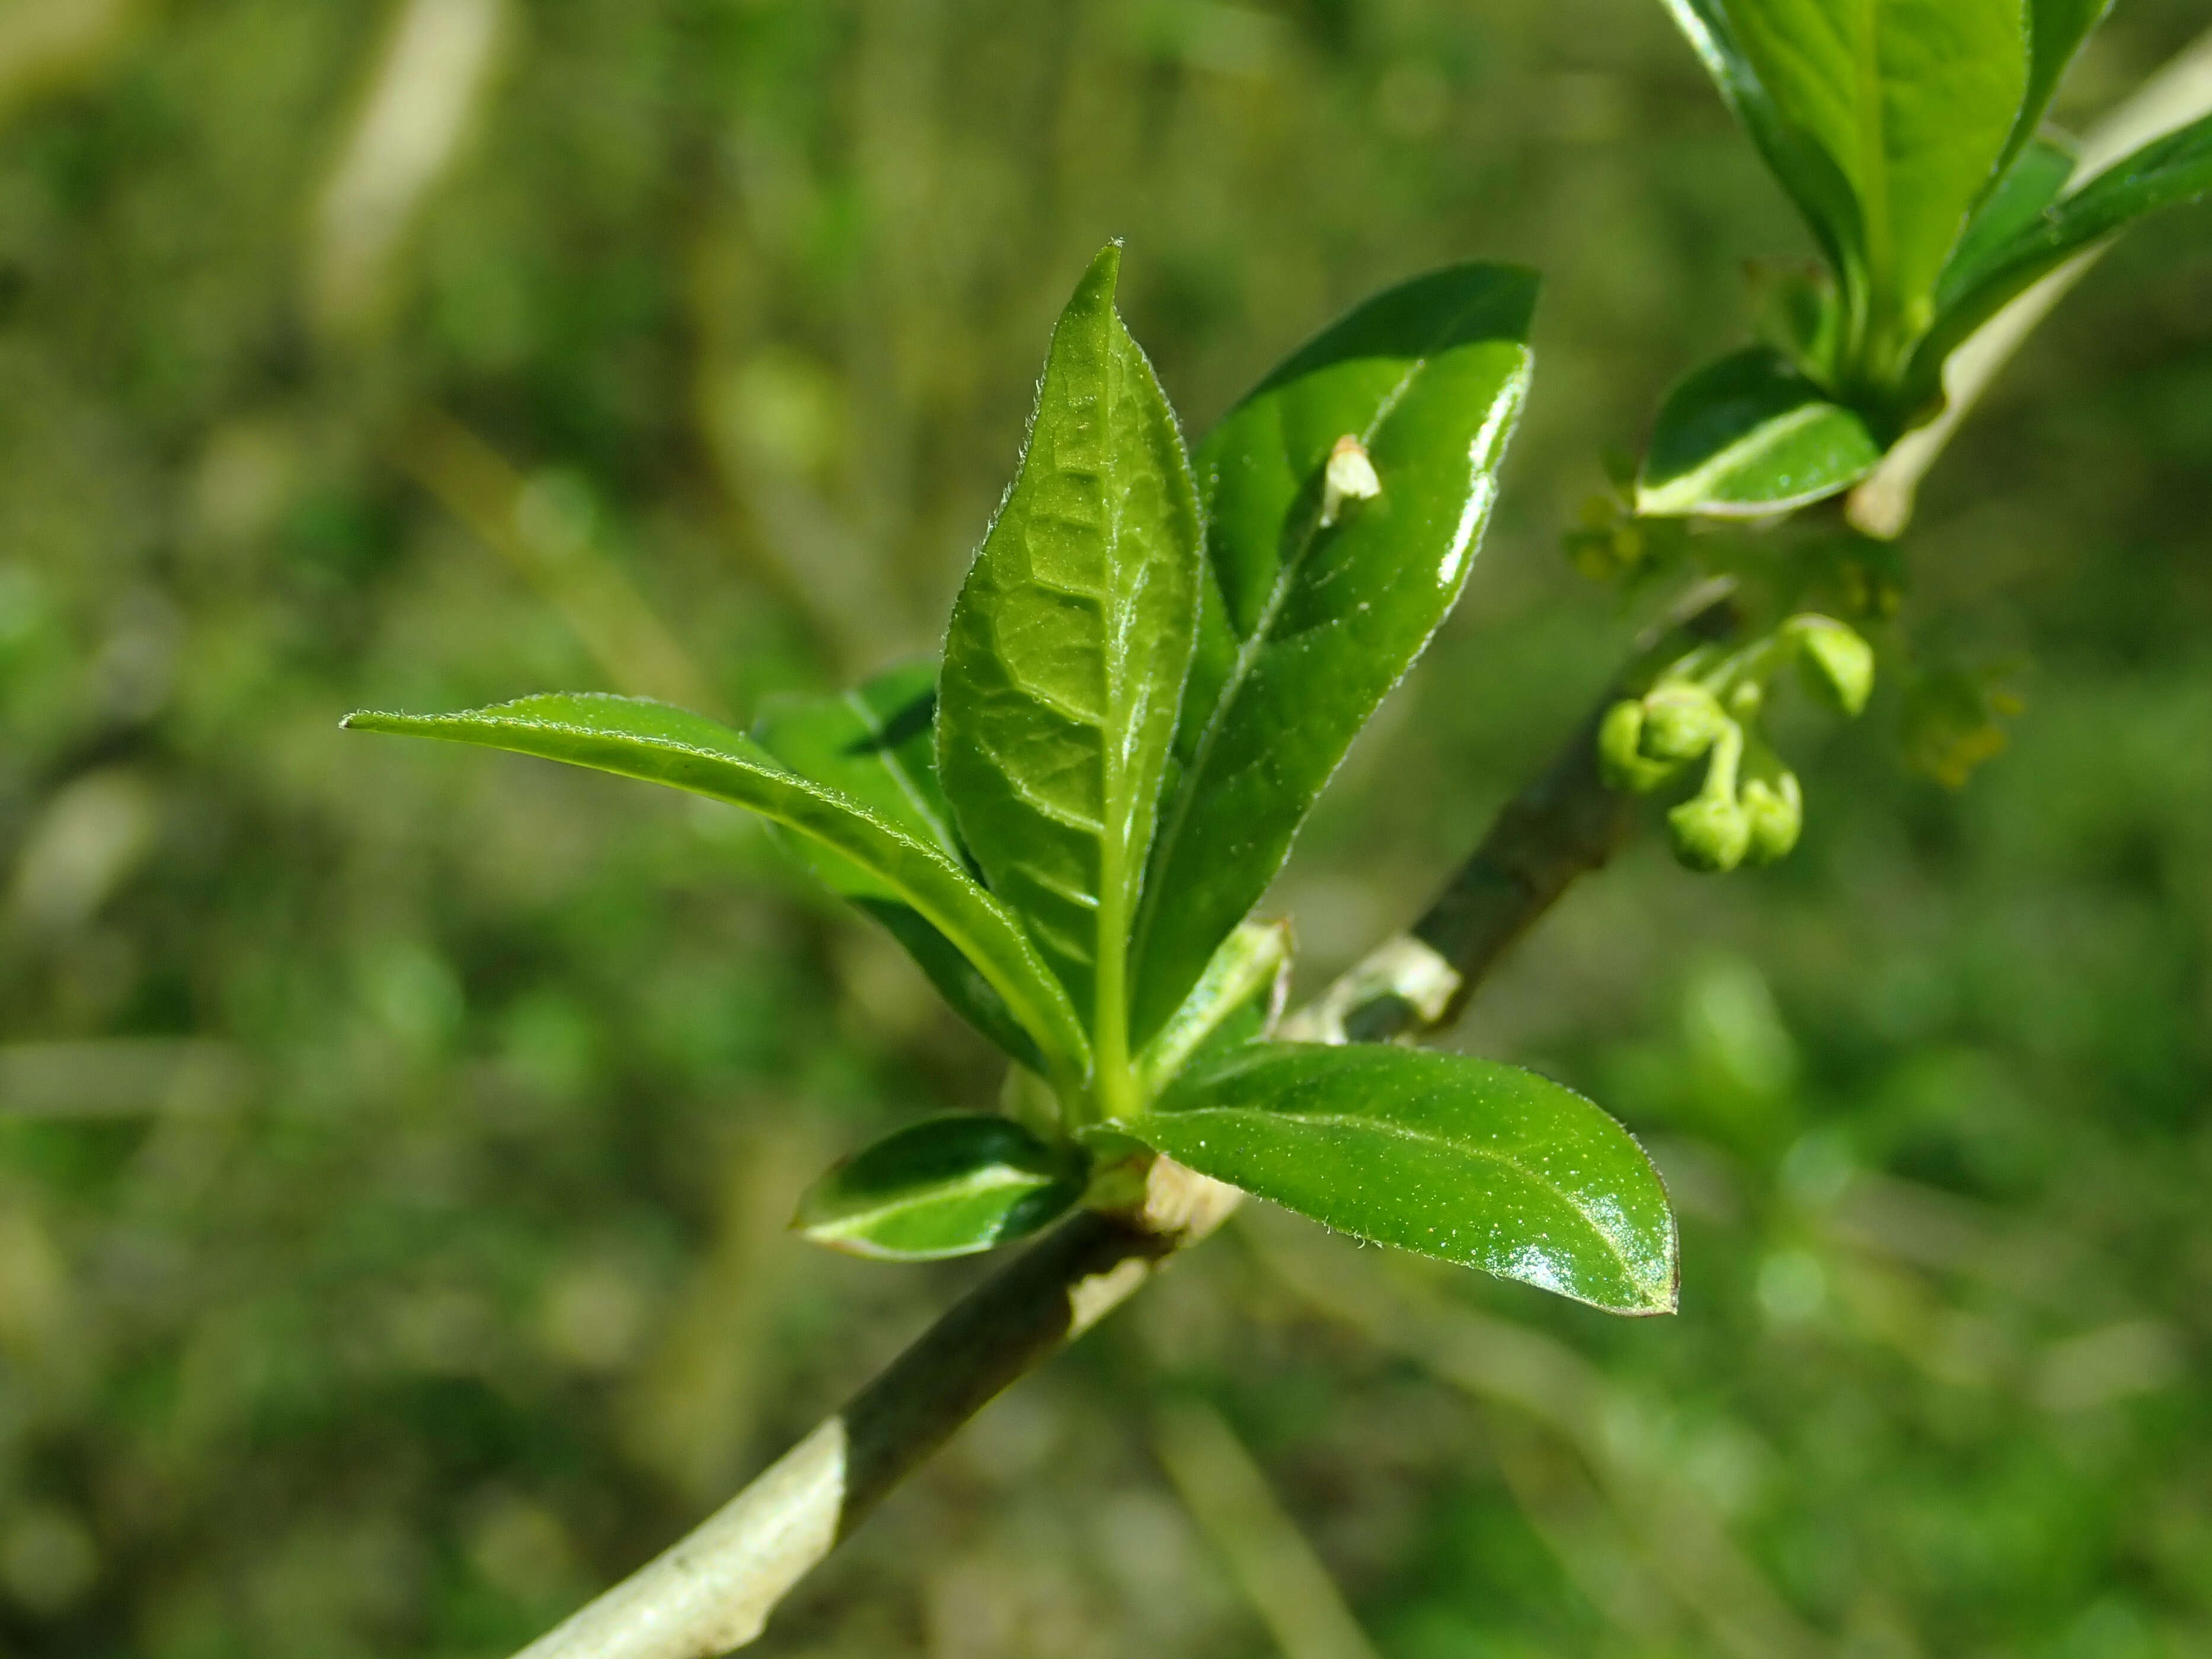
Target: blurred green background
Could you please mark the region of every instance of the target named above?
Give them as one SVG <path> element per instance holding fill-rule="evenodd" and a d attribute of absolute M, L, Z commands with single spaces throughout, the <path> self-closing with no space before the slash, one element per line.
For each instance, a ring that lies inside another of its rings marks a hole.
<path fill-rule="evenodd" d="M 1405 921 L 1601 684 L 1633 621 L 1562 560 L 1557 538 L 1674 374 L 1745 336 L 1741 259 L 1806 244 L 1653 0 L 5 0 L 0 30 L 0 1654 L 170 1658 L 500 1655 L 676 1535 L 886 1358 L 981 1269 L 869 1265 L 809 1251 L 782 1231 L 797 1190 L 827 1159 L 913 1114 L 989 1101 L 994 1066 L 889 943 L 814 896 L 735 811 L 540 763 L 339 734 L 349 707 L 448 708 L 562 686 L 657 692 L 730 714 L 927 650 L 1013 460 L 1051 317 L 1100 241 L 1127 236 L 1124 307 L 1194 430 L 1302 337 L 1371 289 L 1447 258 L 1510 258 L 1546 271 L 1534 403 L 1465 605 L 1345 770 L 1281 884 L 1314 984 Z M 1245 1656 L 1277 1650 L 1229 1561 L 1265 1519 L 1206 1503 L 1255 1464 L 1389 1659 L 2181 1658 L 2212 1650 L 2212 211 L 2136 232 L 2030 345 L 1925 491 L 1896 639 L 1924 660 L 2002 669 L 2027 701 L 2009 749 L 1954 793 L 1900 768 L 1896 672 L 1858 726 L 1801 721 L 1809 833 L 1785 866 L 1717 881 L 1680 872 L 1654 839 L 1571 895 L 1489 988 L 1455 1042 L 1538 1066 L 1595 1095 L 1654 1146 L 1685 1215 L 1683 1314 L 1631 1324 L 1254 1213 L 981 1418 L 787 1607 L 767 1655 Z M 2203 27 L 2202 0 L 2122 0 L 2059 107 L 2081 122 Z"/>

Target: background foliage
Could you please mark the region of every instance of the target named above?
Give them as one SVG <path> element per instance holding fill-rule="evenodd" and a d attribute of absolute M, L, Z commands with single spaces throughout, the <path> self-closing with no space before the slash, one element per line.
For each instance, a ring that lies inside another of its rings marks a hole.
<path fill-rule="evenodd" d="M 1559 556 L 1557 537 L 1675 374 L 1744 337 L 1741 257 L 1805 251 L 1789 210 L 1649 0 L 1060 0 L 14 1 L 0 21 L 0 1652 L 160 1658 L 498 1653 L 661 1544 L 890 1354 L 976 1269 L 891 1269 L 807 1251 L 781 1230 L 820 1163 L 902 1120 L 986 1099 L 994 1068 L 889 943 L 834 914 L 737 813 L 526 762 L 339 737 L 347 707 L 455 707 L 560 685 L 664 693 L 732 712 L 925 650 L 1011 465 L 1052 314 L 1100 241 L 1128 236 L 1123 306 L 1194 430 L 1326 316 L 1381 284 L 1449 258 L 1511 258 L 1547 272 L 1533 406 L 1465 606 L 1346 768 L 1281 884 L 1315 982 L 1405 919 L 1600 685 L 1629 623 Z M 2203 482 L 2212 464 L 2212 217 L 2194 212 L 2131 236 L 2033 343 L 1925 494 L 1897 637 L 1927 676 L 2001 668 L 2028 698 L 2011 748 L 1955 794 L 1899 769 L 1899 672 L 1857 728 L 1806 721 L 1807 843 L 1775 871 L 1701 882 L 1650 843 L 1571 898 L 1480 1002 L 1461 1040 L 1591 1091 L 1654 1145 L 1686 1215 L 1683 1316 L 1631 1324 L 1253 1216 L 980 1420 L 780 1617 L 765 1653 L 1255 1654 L 1269 1641 L 1237 1576 L 1241 1443 L 1338 1578 L 1378 1651 L 1398 1656 L 2183 1656 L 2212 1644 L 2212 572 Z M 2061 97 L 2061 118 L 2093 115 L 2203 21 L 2191 0 L 2126 0 Z M 1960 731 L 1922 714 L 1914 743 L 1955 762 Z"/>

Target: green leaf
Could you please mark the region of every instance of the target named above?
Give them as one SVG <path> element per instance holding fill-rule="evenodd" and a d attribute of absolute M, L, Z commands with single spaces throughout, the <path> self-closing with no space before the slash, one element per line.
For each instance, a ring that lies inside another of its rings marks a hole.
<path fill-rule="evenodd" d="M 810 1241 L 861 1256 L 907 1261 L 932 1260 L 977 1253 L 1036 1231 L 1070 1208 L 1084 1192 L 1084 1161 L 1071 1149 L 1052 1147 L 1006 1117 L 969 1114 L 935 1117 L 899 1130 L 827 1171 L 804 1195 L 793 1227 Z"/>
<path fill-rule="evenodd" d="M 1899 354 L 1931 321 L 1933 286 L 1973 209 L 2007 155 L 2030 83 L 2030 36 L 2024 0 L 1669 0 L 1670 9 L 1840 270 L 1855 314 L 1853 357 L 1880 381 L 1894 371 Z"/>
<path fill-rule="evenodd" d="M 1188 1166 L 1352 1234 L 1538 1285 L 1615 1312 L 1647 1314 L 1673 1311 L 1677 1292 L 1675 1221 L 1660 1179 L 1640 1147 L 1620 1125 L 1586 1100 L 1534 1074 L 1462 1055 L 1382 1047 L 1257 1043 L 1192 1071 L 1152 1109 L 1112 1126 Z"/>
<path fill-rule="evenodd" d="M 1412 664 L 1456 599 L 1486 526 L 1500 462 L 1528 385 L 1534 276 L 1515 268 L 1471 264 L 1423 276 L 1370 300 L 1293 355 L 1221 422 L 1196 456 L 1208 515 L 1200 640 L 1176 738 L 1178 772 L 1153 853 L 1135 945 L 1133 1041 L 1144 1042 L 1181 1004 L 1215 951 L 1279 870 L 1297 827 L 1362 726 Z M 1328 501 L 1332 453 L 1346 434 L 1358 441 L 1380 494 Z"/>
<path fill-rule="evenodd" d="M 2144 146 L 2044 210 L 2027 228 L 1984 258 L 1976 271 L 1963 274 L 1957 294 L 1916 355 L 1910 382 L 1923 398 L 1938 389 L 1943 362 L 1955 349 L 2014 296 L 2069 259 L 2149 213 L 2196 200 L 2212 190 L 2212 116 L 2203 117 Z"/>
<path fill-rule="evenodd" d="M 1860 212 L 1849 180 L 1826 153 L 1808 135 L 1791 125 L 1776 106 L 1738 40 L 1724 0 L 1662 0 L 1735 116 L 1753 139 L 1773 174 L 1797 206 L 1829 262 L 1852 295 L 1863 294 L 1865 270 Z"/>
<path fill-rule="evenodd" d="M 1670 392 L 1661 409 L 1637 486 L 1637 511 L 1644 516 L 1759 516 L 1796 507 L 1838 493 L 1868 475 L 1882 453 L 1860 415 L 1833 402 L 1784 356 L 1766 347 L 1755 347 L 1729 356 L 1692 373 Z"/>
<path fill-rule="evenodd" d="M 439 716 L 358 712 L 343 721 L 351 729 L 434 738 L 544 757 L 681 788 L 752 810 L 852 862 L 955 945 L 971 962 L 1043 1053 L 1063 1070 L 1079 1077 L 1089 1060 L 1085 1034 L 1073 1008 L 1012 916 L 944 850 L 884 821 L 848 796 L 789 771 L 752 739 L 712 720 L 657 702 L 598 694 L 558 694 L 526 698 L 475 711 Z"/>
<path fill-rule="evenodd" d="M 1287 921 L 1267 924 L 1241 923 L 1218 949 L 1188 996 L 1142 1052 L 1141 1067 L 1147 1095 L 1159 1094 L 1197 1054 L 1219 1039 L 1223 1032 L 1241 1024 L 1235 1017 L 1249 1012 L 1254 1016 L 1241 1041 L 1260 1034 L 1271 1022 L 1286 990 L 1292 938 Z"/>
<path fill-rule="evenodd" d="M 763 748 L 789 769 L 859 802 L 883 822 L 964 866 L 967 860 L 937 779 L 933 721 L 937 671 L 934 662 L 921 661 L 895 668 L 841 696 L 781 697 L 766 705 L 751 733 Z M 1034 1044 L 988 981 L 953 945 L 872 872 L 814 841 L 786 833 L 783 837 L 800 860 L 833 891 L 851 901 L 894 934 L 954 1009 L 1010 1055 L 1035 1069 L 1043 1069 Z"/>
<path fill-rule="evenodd" d="M 2031 52 L 2028 79 L 2004 162 L 2007 171 L 2032 144 L 2061 81 L 2087 37 L 2110 10 L 2112 0 L 2029 0 L 2028 12 Z"/>
<path fill-rule="evenodd" d="M 1095 1034 L 1100 1087 L 1111 1092 L 1127 1085 L 1127 946 L 1195 629 L 1200 555 L 1198 507 L 1180 433 L 1149 364 L 1113 308 L 1120 250 L 1109 246 L 1091 264 L 1056 326 L 1020 471 L 961 590 L 951 616 L 939 694 L 939 770 L 966 842 L 994 891 L 1020 915 Z"/>
<path fill-rule="evenodd" d="M 1939 313 L 1976 283 L 1980 272 L 2004 246 L 2029 228 L 2064 188 L 2075 168 L 2075 158 L 2069 149 L 2039 138 L 2024 149 L 1972 218 L 1947 265 L 1936 293 Z"/>

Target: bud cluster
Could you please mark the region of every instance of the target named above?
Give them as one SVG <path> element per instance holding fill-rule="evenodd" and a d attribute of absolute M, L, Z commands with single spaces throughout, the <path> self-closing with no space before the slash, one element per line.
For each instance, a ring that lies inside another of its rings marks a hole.
<path fill-rule="evenodd" d="M 1690 869 L 1716 872 L 1780 860 L 1796 845 L 1803 819 L 1802 786 L 1762 737 L 1757 726 L 1774 678 L 1793 660 L 1814 696 L 1849 718 L 1862 712 L 1871 690 L 1874 667 L 1872 649 L 1855 630 L 1831 617 L 1801 612 L 1751 644 L 1730 652 L 1704 646 L 1662 668 L 1648 691 L 1613 704 L 1601 723 L 1598 744 L 1601 772 L 1610 787 L 1642 793 L 1656 791 L 1701 757 L 1707 763 L 1702 787 L 1667 815 L 1676 856 Z"/>

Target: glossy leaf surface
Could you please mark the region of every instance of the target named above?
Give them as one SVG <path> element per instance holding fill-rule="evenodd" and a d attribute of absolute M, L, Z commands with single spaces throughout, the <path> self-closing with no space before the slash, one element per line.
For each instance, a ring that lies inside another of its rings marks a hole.
<path fill-rule="evenodd" d="M 1960 272 L 1958 296 L 1944 313 L 1914 361 L 1913 382 L 1924 391 L 1933 391 L 1944 358 L 2002 307 L 2057 265 L 2148 213 L 2198 199 L 2212 191 L 2212 116 L 2206 116 L 2142 147 L 2045 209 L 2022 231 L 1987 255 L 1978 270 Z"/>
<path fill-rule="evenodd" d="M 1731 355 L 1694 372 L 1670 392 L 1660 410 L 1637 486 L 1637 510 L 1646 516 L 1757 516 L 1798 507 L 1837 493 L 1867 475 L 1882 453 L 1860 416 L 1836 404 L 1778 353 L 1761 346 Z"/>
<path fill-rule="evenodd" d="M 443 716 L 358 712 L 344 722 L 353 729 L 441 738 L 552 759 L 673 787 L 746 807 L 849 860 L 954 945 L 976 968 L 1046 1055 L 1078 1073 L 1087 1062 L 1086 1038 L 1073 1010 L 1013 917 L 944 851 L 878 817 L 854 799 L 789 771 L 752 739 L 707 717 L 652 701 L 597 694 L 556 694 Z"/>
<path fill-rule="evenodd" d="M 934 726 L 936 665 L 924 661 L 897 667 L 839 696 L 781 697 L 766 707 L 754 726 L 753 738 L 781 764 L 860 803 L 885 823 L 964 865 L 965 856 L 936 776 Z M 1034 1045 L 995 990 L 958 950 L 874 872 L 815 841 L 787 834 L 784 837 L 796 855 L 830 888 L 873 917 L 899 940 L 953 1008 L 1008 1054 L 1036 1069 L 1040 1065 Z"/>
<path fill-rule="evenodd" d="M 1119 249 L 1108 247 L 1090 267 L 1056 327 L 1020 471 L 964 583 L 952 612 L 939 693 L 939 770 L 965 842 L 996 893 L 1016 910 L 1104 1046 L 1119 1044 L 1125 1018 L 1127 940 L 1195 630 L 1200 554 L 1198 507 L 1179 431 L 1150 367 L 1113 308 Z"/>
<path fill-rule="evenodd" d="M 1207 510 L 1206 564 L 1198 646 L 1176 741 L 1179 776 L 1163 813 L 1136 939 L 1134 1041 L 1143 1042 L 1182 1003 L 1217 948 L 1259 898 L 1285 860 L 1296 830 L 1362 726 L 1423 648 L 1458 596 L 1487 520 L 1499 465 L 1526 390 L 1536 278 L 1519 268 L 1462 264 L 1417 278 L 1366 302 L 1291 356 L 1226 416 L 1200 447 L 1196 461 Z M 1381 489 L 1372 499 L 1345 500 L 1325 524 L 1325 475 L 1339 440 L 1357 439 Z"/>
<path fill-rule="evenodd" d="M 1674 1215 L 1656 1170 L 1627 1131 L 1588 1101 L 1534 1074 L 1470 1057 L 1387 1047 L 1256 1043 L 1194 1069 L 1149 1112 L 1114 1126 L 1188 1166 L 1352 1234 L 1520 1280 L 1619 1313 L 1647 1314 L 1674 1310 L 1678 1256 Z"/>
<path fill-rule="evenodd" d="M 901 1129 L 829 1170 L 805 1194 L 793 1227 L 811 1241 L 857 1255 L 921 1261 L 977 1253 L 1036 1231 L 1070 1208 L 1083 1192 L 1083 1166 L 1079 1156 L 1048 1145 L 1008 1118 L 972 1114 L 935 1117 Z"/>

